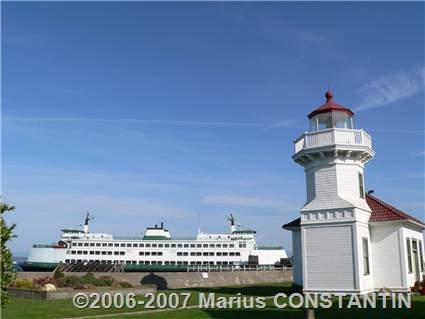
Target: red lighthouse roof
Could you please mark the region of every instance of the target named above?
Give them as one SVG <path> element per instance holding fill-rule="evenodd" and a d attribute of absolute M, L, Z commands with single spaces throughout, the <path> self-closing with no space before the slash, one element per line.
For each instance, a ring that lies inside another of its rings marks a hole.
<path fill-rule="evenodd" d="M 333 111 L 345 112 L 351 116 L 355 115 L 354 114 L 350 109 L 338 104 L 333 101 L 333 95 L 332 91 L 328 90 L 325 95 L 326 97 L 326 103 L 317 108 L 308 115 L 309 120 L 310 119 L 314 116 L 318 114 L 325 113 Z"/>

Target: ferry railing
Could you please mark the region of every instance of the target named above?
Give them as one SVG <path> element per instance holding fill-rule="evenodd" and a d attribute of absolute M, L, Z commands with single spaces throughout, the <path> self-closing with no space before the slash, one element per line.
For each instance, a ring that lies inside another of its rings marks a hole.
<path fill-rule="evenodd" d="M 293 268 L 283 265 L 187 265 L 187 272 L 223 272 L 246 271 L 280 271 L 288 269 L 292 269 Z"/>

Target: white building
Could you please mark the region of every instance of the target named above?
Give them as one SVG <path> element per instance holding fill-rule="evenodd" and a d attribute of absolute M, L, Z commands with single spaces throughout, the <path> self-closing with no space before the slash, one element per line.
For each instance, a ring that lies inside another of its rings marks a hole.
<path fill-rule="evenodd" d="M 395 291 L 408 291 L 416 280 L 421 280 L 424 273 L 424 250 L 423 238 L 424 223 L 365 192 L 364 185 L 364 168 L 366 163 L 373 158 L 375 153 L 372 147 L 371 138 L 366 132 L 353 126 L 353 111 L 334 102 L 332 92 L 328 91 L 326 95 L 327 102 L 309 114 L 310 130 L 295 140 L 295 153 L 292 157 L 294 161 L 304 167 L 306 178 L 307 201 L 300 211 L 301 217 L 283 226 L 283 228 L 292 231 L 294 275 L 294 282 L 303 286 L 304 292 L 349 292 L 366 293 L 386 288 Z"/>

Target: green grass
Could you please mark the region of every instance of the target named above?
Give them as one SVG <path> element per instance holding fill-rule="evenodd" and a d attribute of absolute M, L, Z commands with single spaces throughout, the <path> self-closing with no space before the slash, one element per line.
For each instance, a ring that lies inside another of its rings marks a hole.
<path fill-rule="evenodd" d="M 13 298 L 11 303 L 2 312 L 2 318 L 11 319 L 22 319 L 33 318 L 48 319 L 108 314 L 118 314 L 110 318 L 119 319 L 145 318 L 160 319 L 223 319 L 227 318 L 260 319 L 286 318 L 291 319 L 306 317 L 303 309 L 277 309 L 273 304 L 272 299 L 267 299 L 267 307 L 263 309 L 197 309 L 199 308 L 189 309 L 172 310 L 165 312 L 137 314 L 131 315 L 118 315 L 122 313 L 145 311 L 141 305 L 133 309 L 78 309 L 73 306 L 71 300 L 58 300 L 44 301 L 20 298 Z M 425 315 L 425 297 L 415 296 L 412 300 L 412 309 L 392 309 L 361 309 L 353 308 L 349 309 L 343 308 L 320 309 L 316 310 L 316 318 L 337 319 L 353 319 L 362 318 L 385 319 L 420 318 Z M 243 296 L 272 296 L 281 292 L 289 294 L 290 290 L 289 284 L 267 284 L 246 286 L 215 288 L 202 288 L 186 290 L 169 290 L 164 292 L 169 293 L 192 292 L 193 295 L 188 305 L 196 305 L 198 300 L 198 294 L 213 292 L 218 296 L 233 296 L 240 292 Z"/>

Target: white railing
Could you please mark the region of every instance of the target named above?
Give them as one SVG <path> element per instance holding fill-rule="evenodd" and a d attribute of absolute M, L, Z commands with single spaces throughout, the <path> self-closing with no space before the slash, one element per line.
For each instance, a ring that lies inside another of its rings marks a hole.
<path fill-rule="evenodd" d="M 320 147 L 334 144 L 343 145 L 359 145 L 366 146 L 372 149 L 372 143 L 371 138 L 366 132 L 362 130 L 346 129 L 341 129 L 336 128 L 332 129 L 328 129 L 312 132 L 307 132 L 300 137 L 294 141 L 295 147 L 295 154 L 304 149 Z"/>

